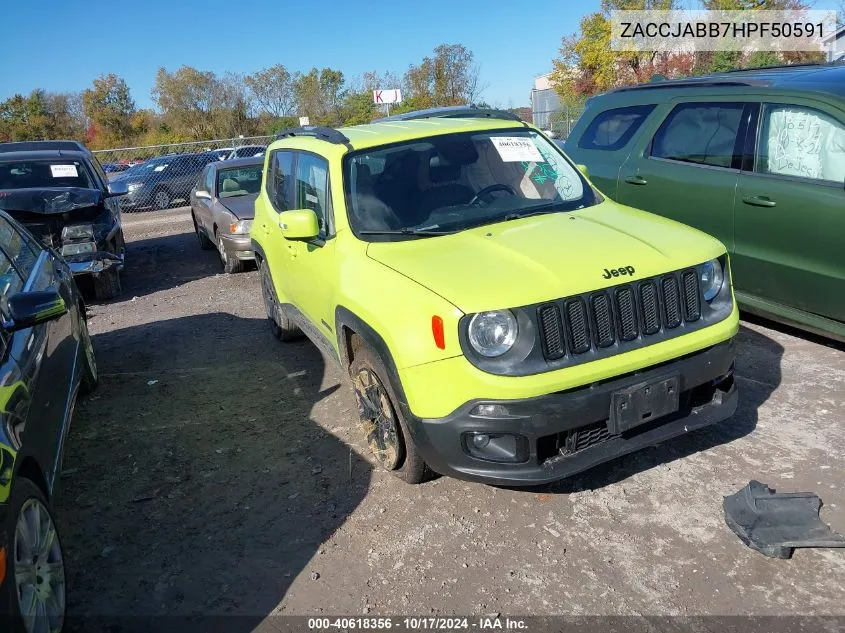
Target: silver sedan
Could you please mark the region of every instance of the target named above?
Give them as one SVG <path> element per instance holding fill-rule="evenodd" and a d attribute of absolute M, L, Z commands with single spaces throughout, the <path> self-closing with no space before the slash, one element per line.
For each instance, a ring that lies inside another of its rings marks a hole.
<path fill-rule="evenodd" d="M 262 177 L 263 157 L 252 157 L 211 163 L 203 170 L 190 195 L 193 222 L 200 246 L 205 249 L 217 248 L 225 273 L 235 273 L 243 271 L 247 263 L 254 260 L 254 254 L 249 234 L 254 213 L 254 202 L 260 191 Z"/>

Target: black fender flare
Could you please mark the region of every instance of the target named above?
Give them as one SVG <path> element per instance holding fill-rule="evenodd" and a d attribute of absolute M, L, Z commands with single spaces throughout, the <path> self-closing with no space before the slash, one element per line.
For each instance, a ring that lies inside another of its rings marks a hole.
<path fill-rule="evenodd" d="M 351 363 L 349 353 L 349 346 L 346 334 L 347 330 L 354 332 L 376 353 L 383 362 L 394 392 L 399 400 L 399 405 L 407 410 L 407 400 L 398 373 L 394 359 L 385 341 L 375 329 L 354 313 L 345 307 L 338 305 L 335 311 L 335 328 L 341 364 L 344 370 L 348 370 Z"/>

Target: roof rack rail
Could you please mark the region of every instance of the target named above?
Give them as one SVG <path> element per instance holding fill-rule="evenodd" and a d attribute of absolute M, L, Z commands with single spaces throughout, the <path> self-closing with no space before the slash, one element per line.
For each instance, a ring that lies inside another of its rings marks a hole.
<path fill-rule="evenodd" d="M 621 92 L 647 90 L 653 90 L 692 87 L 736 86 L 766 86 L 771 83 L 767 81 L 750 79 L 746 80 L 720 79 L 690 80 L 680 79 L 678 80 L 672 80 L 660 81 L 653 83 L 647 83 L 614 89 L 612 92 Z"/>
<path fill-rule="evenodd" d="M 20 142 L 0 143 L 0 153 L 18 152 L 27 151 L 75 151 L 89 153 L 91 151 L 80 142 L 69 140 L 48 140 L 44 141 L 26 141 Z"/>
<path fill-rule="evenodd" d="M 474 104 L 438 107 L 413 111 L 377 119 L 373 123 L 414 120 L 432 118 L 490 118 L 522 122 L 521 118 L 512 112 L 491 108 L 482 108 Z"/>
<path fill-rule="evenodd" d="M 344 134 L 333 128 L 320 126 L 301 126 L 303 127 L 285 129 L 275 135 L 275 140 L 291 137 L 304 136 L 313 137 L 331 143 L 349 145 L 350 141 Z"/>
<path fill-rule="evenodd" d="M 841 61 L 834 60 L 829 62 L 812 62 L 792 64 L 778 64 L 766 66 L 759 66 L 744 68 L 738 68 L 722 71 L 723 74 L 727 74 L 747 72 L 799 68 L 804 68 L 836 66 L 842 65 Z"/>

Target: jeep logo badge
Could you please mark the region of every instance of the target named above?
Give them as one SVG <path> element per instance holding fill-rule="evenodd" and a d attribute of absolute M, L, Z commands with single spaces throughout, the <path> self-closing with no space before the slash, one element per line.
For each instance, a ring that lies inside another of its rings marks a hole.
<path fill-rule="evenodd" d="M 635 272 L 635 268 L 632 266 L 627 266 L 614 269 L 609 269 L 605 268 L 602 277 L 606 279 L 611 279 L 612 277 L 627 276 L 633 276 Z"/>

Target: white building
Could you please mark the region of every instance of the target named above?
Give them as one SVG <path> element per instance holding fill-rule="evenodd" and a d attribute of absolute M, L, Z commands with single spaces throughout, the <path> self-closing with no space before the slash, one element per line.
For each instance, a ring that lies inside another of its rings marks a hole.
<path fill-rule="evenodd" d="M 550 128 L 550 124 L 549 119 L 551 114 L 560 110 L 562 106 L 559 97 L 552 87 L 549 73 L 535 77 L 534 84 L 530 97 L 532 112 L 532 123 L 536 126 L 546 130 Z"/>
<path fill-rule="evenodd" d="M 827 62 L 838 61 L 845 59 L 845 26 L 842 26 L 833 33 L 822 39 L 824 45 Z"/>

